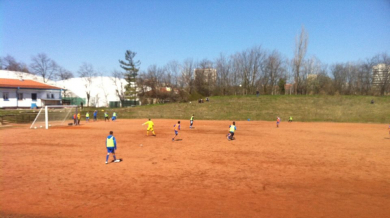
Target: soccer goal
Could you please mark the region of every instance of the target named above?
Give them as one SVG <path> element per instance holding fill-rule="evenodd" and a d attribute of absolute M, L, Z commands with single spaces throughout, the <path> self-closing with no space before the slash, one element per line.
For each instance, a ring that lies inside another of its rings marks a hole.
<path fill-rule="evenodd" d="M 35 119 L 30 127 L 31 128 L 43 128 L 43 127 L 47 129 L 52 126 L 64 125 L 68 125 L 68 123 L 73 123 L 73 115 L 78 113 L 78 106 L 74 105 L 50 105 L 44 107 L 40 109 Z"/>

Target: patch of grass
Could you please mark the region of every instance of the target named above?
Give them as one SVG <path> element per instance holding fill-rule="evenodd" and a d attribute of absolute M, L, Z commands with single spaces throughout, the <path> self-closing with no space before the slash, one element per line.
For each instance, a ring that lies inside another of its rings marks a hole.
<path fill-rule="evenodd" d="M 192 114 L 195 114 L 195 119 L 206 120 L 258 120 L 275 121 L 277 116 L 281 117 L 282 121 L 287 121 L 289 116 L 293 116 L 294 121 L 311 122 L 316 122 L 323 121 L 328 122 L 385 123 L 389 122 L 389 115 L 387 111 L 390 106 L 390 97 L 356 96 L 324 96 L 318 95 L 312 96 L 296 95 L 266 95 L 258 97 L 254 96 L 216 96 L 210 98 L 210 102 L 200 103 L 195 102 L 189 103 L 176 103 L 149 105 L 126 108 L 99 108 L 98 118 L 103 118 L 103 110 L 107 111 L 111 116 L 114 111 L 118 113 L 118 118 L 135 118 L 170 119 L 189 120 Z M 84 117 L 87 111 L 93 112 L 96 108 L 84 108 L 81 115 Z M 5 110 L 0 110 L 0 115 L 6 111 L 12 113 L 11 111 Z M 369 104 L 372 99 L 376 102 L 373 104 Z M 11 110 L 17 113 L 21 112 L 18 110 Z"/>
<path fill-rule="evenodd" d="M 210 102 L 200 103 L 177 103 L 154 106 L 142 106 L 129 109 L 128 118 L 149 118 L 184 119 L 189 119 L 193 113 L 196 119 L 209 120 L 261 120 L 274 121 L 278 115 L 283 120 L 288 120 L 289 116 L 293 116 L 294 121 L 313 122 L 323 121 L 328 122 L 345 122 L 384 123 L 388 122 L 389 116 L 387 110 L 390 106 L 390 97 L 356 96 L 293 96 L 283 95 L 273 96 L 268 95 L 264 96 L 221 96 L 211 97 Z M 372 99 L 376 102 L 373 104 L 369 104 Z"/>

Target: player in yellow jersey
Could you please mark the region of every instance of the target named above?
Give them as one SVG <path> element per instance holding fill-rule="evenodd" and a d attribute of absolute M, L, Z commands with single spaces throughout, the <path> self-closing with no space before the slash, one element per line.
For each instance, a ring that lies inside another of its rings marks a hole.
<path fill-rule="evenodd" d="M 174 128 L 175 135 L 173 139 L 172 137 L 172 141 L 174 141 L 176 136 L 177 136 L 180 129 L 180 121 L 178 121 L 178 123 L 173 126 Z"/>
<path fill-rule="evenodd" d="M 147 137 L 149 133 L 150 130 L 152 132 L 153 136 L 157 136 L 156 135 L 154 131 L 154 125 L 153 120 L 152 122 L 150 118 L 148 119 L 150 120 L 142 124 L 143 125 L 147 124 L 148 125 L 147 132 Z"/>
<path fill-rule="evenodd" d="M 192 128 L 194 119 L 194 114 L 193 114 L 190 119 L 190 127 L 188 128 Z"/>

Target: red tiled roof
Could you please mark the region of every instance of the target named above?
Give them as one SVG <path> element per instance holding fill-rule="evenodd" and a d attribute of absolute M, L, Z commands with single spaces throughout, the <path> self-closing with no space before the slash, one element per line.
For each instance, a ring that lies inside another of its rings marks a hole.
<path fill-rule="evenodd" d="M 31 80 L 27 80 L 11 79 L 5 79 L 1 78 L 0 81 L 0 87 L 3 88 L 17 88 L 17 87 L 21 88 L 40 89 L 61 89 L 61 88 L 49 85 Z"/>

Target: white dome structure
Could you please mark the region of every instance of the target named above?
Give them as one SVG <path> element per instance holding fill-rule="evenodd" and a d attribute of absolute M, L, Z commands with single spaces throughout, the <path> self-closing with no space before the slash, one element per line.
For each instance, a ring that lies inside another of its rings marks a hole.
<path fill-rule="evenodd" d="M 125 80 L 112 77 L 104 76 L 99 76 L 97 77 L 91 77 L 73 78 L 65 80 L 58 81 L 54 84 L 58 87 L 64 88 L 63 97 L 74 97 L 85 98 L 86 102 L 85 106 L 102 107 L 108 107 L 111 101 L 119 102 L 120 100 L 118 93 L 125 93 L 125 86 L 129 83 Z M 88 93 L 90 97 L 88 103 Z"/>

